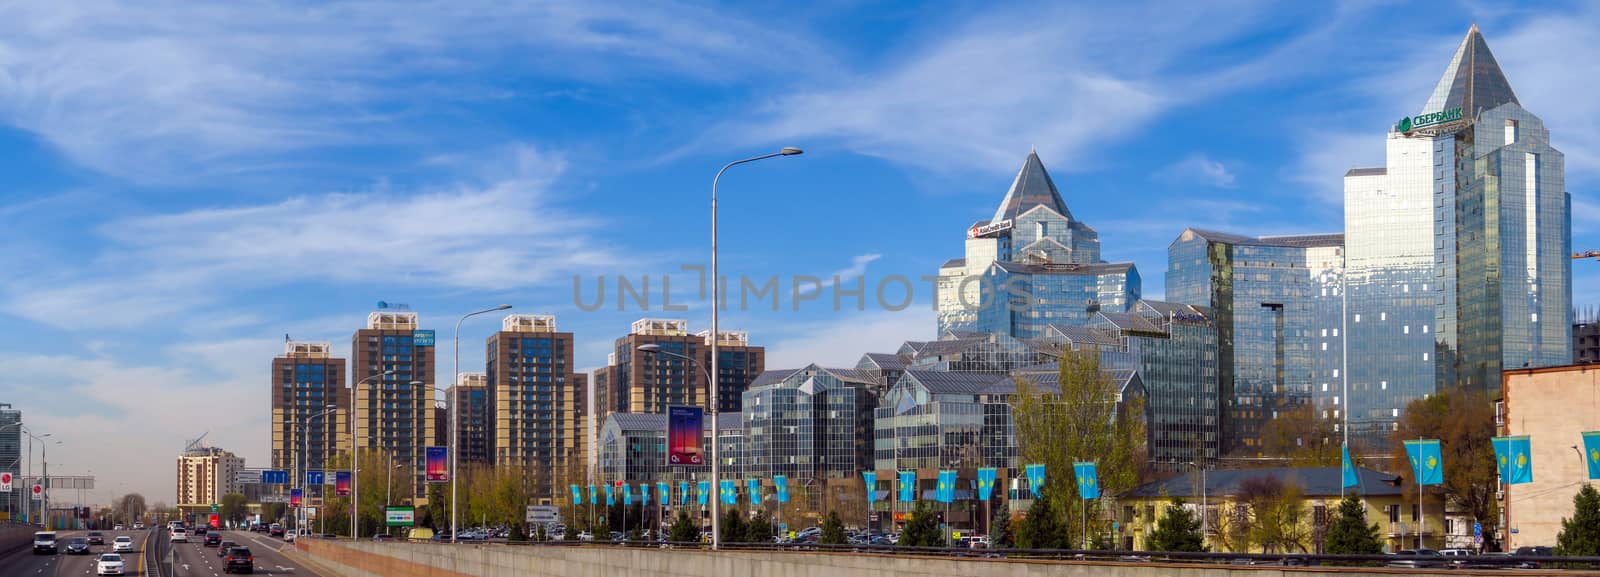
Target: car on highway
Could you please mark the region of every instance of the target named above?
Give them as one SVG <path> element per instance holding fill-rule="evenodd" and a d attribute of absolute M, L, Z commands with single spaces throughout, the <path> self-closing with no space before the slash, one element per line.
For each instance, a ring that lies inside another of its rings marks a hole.
<path fill-rule="evenodd" d="M 221 541 L 221 534 L 216 532 L 206 533 L 201 544 L 205 547 L 215 547 L 220 545 Z"/>
<path fill-rule="evenodd" d="M 1391 555 L 1391 560 L 1386 564 L 1390 567 L 1417 568 L 1431 568 L 1446 567 L 1446 560 L 1438 551 L 1428 549 L 1399 550 Z"/>
<path fill-rule="evenodd" d="M 224 569 L 224 573 L 253 573 L 253 555 L 248 547 L 236 546 L 227 549 L 227 553 L 224 557 L 225 561 Z"/>
<path fill-rule="evenodd" d="M 133 552 L 135 551 L 133 542 L 131 536 L 118 536 L 114 538 L 112 546 L 113 552 L 117 553 L 126 552 Z"/>
<path fill-rule="evenodd" d="M 285 531 L 284 527 L 278 523 L 274 523 L 269 526 L 268 532 L 270 537 L 280 537 L 284 535 Z"/>
<path fill-rule="evenodd" d="M 53 555 L 57 553 L 57 538 L 56 533 L 48 531 L 41 531 L 34 534 L 33 549 L 33 554 L 48 554 Z"/>
<path fill-rule="evenodd" d="M 97 562 L 97 575 L 103 576 L 112 575 L 119 576 L 124 574 L 125 565 L 122 557 L 115 553 L 107 553 L 100 556 Z"/>
<path fill-rule="evenodd" d="M 291 531 L 289 532 L 285 532 L 282 537 L 285 542 L 294 542 L 296 538 L 296 532 Z"/>
<path fill-rule="evenodd" d="M 192 536 L 200 537 L 208 534 L 208 529 L 205 524 L 200 524 L 195 526 L 191 532 Z"/>
<path fill-rule="evenodd" d="M 229 549 L 240 545 L 236 542 L 231 540 L 223 540 L 218 544 L 217 555 L 219 557 L 224 557 Z"/>
<path fill-rule="evenodd" d="M 99 531 L 90 531 L 85 538 L 90 545 L 104 545 L 103 533 Z"/>
<path fill-rule="evenodd" d="M 142 523 L 135 523 L 133 526 L 133 530 L 144 530 L 146 526 Z"/>
<path fill-rule="evenodd" d="M 64 547 L 64 553 L 70 555 L 85 555 L 90 553 L 90 545 L 86 539 L 80 537 L 68 539 Z"/>
<path fill-rule="evenodd" d="M 391 535 L 386 533 L 380 533 L 373 536 L 372 539 L 375 541 L 391 541 L 395 538 Z"/>
<path fill-rule="evenodd" d="M 121 531 L 126 530 L 124 525 L 119 524 L 114 526 L 113 530 L 116 531 Z"/>
<path fill-rule="evenodd" d="M 171 530 L 169 540 L 174 543 L 180 542 L 185 543 L 189 542 L 188 534 L 187 530 L 180 527 Z"/>

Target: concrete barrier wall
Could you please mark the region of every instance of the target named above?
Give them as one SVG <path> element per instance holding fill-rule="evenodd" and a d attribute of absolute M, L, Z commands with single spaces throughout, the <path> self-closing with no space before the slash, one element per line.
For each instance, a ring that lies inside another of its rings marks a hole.
<path fill-rule="evenodd" d="M 578 547 L 423 544 L 325 541 L 308 539 L 296 543 L 300 552 L 312 556 L 316 562 L 347 577 L 637 577 L 649 576 L 690 577 L 1046 577 L 1306 577 L 1331 574 L 1365 576 L 1428 575 L 1414 570 L 1388 569 L 1242 567 L 1152 563 L 1116 563 L 1028 560 L 970 559 L 808 552 L 719 552 L 591 546 Z M 1494 571 L 1450 571 L 1432 575 L 1508 574 Z"/>
<path fill-rule="evenodd" d="M 0 525 L 0 554 L 7 553 L 26 547 L 31 547 L 33 533 L 41 528 L 31 526 L 19 525 Z"/>

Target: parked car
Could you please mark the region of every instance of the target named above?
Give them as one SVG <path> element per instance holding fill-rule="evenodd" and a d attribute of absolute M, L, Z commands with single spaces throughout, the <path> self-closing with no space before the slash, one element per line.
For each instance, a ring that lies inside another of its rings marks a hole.
<path fill-rule="evenodd" d="M 1391 555 L 1391 559 L 1387 564 L 1391 567 L 1418 568 L 1434 568 L 1443 567 L 1447 564 L 1444 558 L 1438 551 L 1427 549 L 1418 549 L 1414 550 L 1404 550 L 1398 551 Z"/>
<path fill-rule="evenodd" d="M 253 556 L 250 550 L 246 547 L 235 546 L 228 549 L 224 559 L 225 563 L 224 568 L 224 573 L 253 573 Z"/>
<path fill-rule="evenodd" d="M 102 554 L 97 561 L 97 575 L 104 576 L 119 576 L 124 574 L 124 562 L 122 557 L 115 553 Z"/>
<path fill-rule="evenodd" d="M 57 538 L 56 533 L 49 531 L 41 531 L 34 534 L 33 549 L 33 554 L 46 554 L 53 555 L 57 553 Z"/>
<path fill-rule="evenodd" d="M 1553 556 L 1553 552 L 1552 548 L 1545 546 L 1523 546 L 1516 549 L 1513 555 L 1519 557 L 1546 557 Z M 1528 568 L 1537 569 L 1541 567 L 1541 563 L 1537 561 L 1524 561 L 1516 563 L 1516 568 Z"/>

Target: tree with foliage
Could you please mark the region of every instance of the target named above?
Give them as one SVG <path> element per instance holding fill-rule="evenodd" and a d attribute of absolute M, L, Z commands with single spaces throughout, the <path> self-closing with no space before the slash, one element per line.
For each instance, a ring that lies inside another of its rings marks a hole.
<path fill-rule="evenodd" d="M 1278 416 L 1263 425 L 1260 432 L 1263 453 L 1269 456 L 1284 458 L 1291 467 L 1331 467 L 1340 466 L 1342 462 L 1341 437 L 1337 429 L 1338 420 L 1323 416 L 1314 405 L 1306 404 L 1279 412 Z"/>
<path fill-rule="evenodd" d="M 1240 482 L 1236 496 L 1237 500 L 1248 507 L 1250 541 L 1261 546 L 1265 552 L 1307 552 L 1310 541 L 1309 516 L 1305 505 L 1303 492 L 1298 485 L 1285 482 L 1277 476 L 1261 475 L 1246 478 Z"/>
<path fill-rule="evenodd" d="M 1574 497 L 1574 512 L 1572 518 L 1562 518 L 1562 529 L 1557 537 L 1556 554 L 1564 556 L 1600 556 L 1600 493 L 1590 484 L 1585 484 Z"/>
<path fill-rule="evenodd" d="M 675 542 L 696 542 L 700 541 L 700 525 L 685 511 L 679 511 L 670 526 L 669 531 L 669 540 Z"/>
<path fill-rule="evenodd" d="M 1018 382 L 1012 408 L 1015 434 L 1022 463 L 1043 463 L 1047 470 L 1045 495 L 1061 526 L 1078 536 L 1086 529 L 1093 535 L 1110 531 L 1109 521 L 1099 510 L 1106 499 L 1081 500 L 1073 474 L 1073 461 L 1095 460 L 1101 494 L 1112 498 L 1137 486 L 1148 475 L 1144 401 L 1137 397 L 1124 398 L 1117 382 L 1101 370 L 1099 352 L 1092 349 L 1064 351 L 1059 364 L 1059 390 L 1035 385 L 1024 380 Z M 1079 520 L 1085 518 L 1083 507 L 1088 507 L 1086 517 L 1091 527 L 1078 527 Z M 1063 542 L 1078 542 L 1063 529 Z"/>
<path fill-rule="evenodd" d="M 819 543 L 824 544 L 845 544 L 847 540 L 843 524 L 837 511 L 830 511 L 821 527 L 821 533 L 819 537 Z"/>
<path fill-rule="evenodd" d="M 1010 513 L 1002 500 L 1000 507 L 995 508 L 995 513 L 990 526 L 990 547 L 995 548 L 1008 548 L 1013 546 L 1014 538 Z"/>
<path fill-rule="evenodd" d="M 745 542 L 746 530 L 746 524 L 739 509 L 733 507 L 729 507 L 724 510 L 720 525 L 720 540 L 724 542 Z"/>
<path fill-rule="evenodd" d="M 1040 498 L 1034 500 L 1026 515 L 1019 524 L 1015 539 L 1016 547 L 1023 549 L 1064 549 L 1068 548 L 1067 533 L 1049 495 L 1052 489 L 1046 489 L 1045 494 Z"/>
<path fill-rule="evenodd" d="M 1495 538 L 1499 514 L 1496 493 L 1499 487 L 1498 471 L 1491 440 L 1495 433 L 1493 403 L 1486 393 L 1456 389 L 1444 391 L 1413 401 L 1406 406 L 1391 437 L 1391 458 L 1396 472 L 1405 472 L 1403 494 L 1409 506 L 1417 493 L 1403 441 L 1418 439 L 1440 439 L 1444 467 L 1441 485 L 1427 487 L 1425 501 L 1432 512 L 1444 507 L 1438 496 L 1462 509 L 1482 525 L 1485 550 L 1495 550 L 1500 547 Z"/>
<path fill-rule="evenodd" d="M 1384 544 L 1380 538 L 1378 523 L 1368 524 L 1365 506 L 1356 494 L 1349 492 L 1340 504 L 1337 515 L 1328 528 L 1325 544 L 1325 551 L 1330 554 L 1382 554 Z"/>
<path fill-rule="evenodd" d="M 1150 549 L 1154 551 L 1179 552 L 1202 552 L 1206 550 L 1202 533 L 1201 520 L 1192 513 L 1182 500 L 1174 500 L 1166 508 L 1148 542 Z"/>
<path fill-rule="evenodd" d="M 246 496 L 240 493 L 228 493 L 221 497 L 219 505 L 219 514 L 223 521 L 238 523 L 243 521 L 248 512 Z"/>
<path fill-rule="evenodd" d="M 917 547 L 941 547 L 945 545 L 945 540 L 940 527 L 936 512 L 932 511 L 923 501 L 918 501 L 915 508 L 908 518 L 897 545 Z"/>
<path fill-rule="evenodd" d="M 744 542 L 759 543 L 771 543 L 774 532 L 774 525 L 768 516 L 765 511 L 761 511 L 746 525 L 745 530 Z"/>
<path fill-rule="evenodd" d="M 579 532 L 577 522 L 576 520 L 572 520 L 565 525 L 565 529 L 563 533 L 562 539 L 566 541 L 577 541 L 579 538 Z"/>

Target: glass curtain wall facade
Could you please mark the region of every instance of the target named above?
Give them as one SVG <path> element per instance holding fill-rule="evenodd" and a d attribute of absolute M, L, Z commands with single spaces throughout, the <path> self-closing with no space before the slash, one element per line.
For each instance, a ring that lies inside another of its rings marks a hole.
<path fill-rule="evenodd" d="M 784 475 L 798 483 L 820 478 L 853 478 L 871 464 L 868 449 L 871 445 L 870 427 L 866 429 L 867 436 L 858 436 L 864 423 L 871 423 L 870 413 L 859 412 L 873 382 L 852 370 L 826 369 L 813 365 L 795 371 L 767 371 L 744 393 L 742 418 L 744 431 L 743 472 L 755 478 L 769 481 L 775 475 Z"/>
<path fill-rule="evenodd" d="M 568 485 L 586 478 L 588 451 L 587 417 L 587 375 L 573 372 L 573 333 L 558 332 L 555 317 L 548 315 L 514 314 L 503 317 L 501 330 L 488 337 L 486 344 L 487 389 L 492 413 L 491 454 L 496 466 L 526 471 L 538 498 L 559 502 Z"/>
<path fill-rule="evenodd" d="M 271 404 L 272 432 L 271 463 L 273 468 L 286 470 L 295 467 L 297 455 L 301 465 L 320 469 L 325 467 L 328 460 L 349 450 L 348 428 L 349 394 L 345 381 L 346 360 L 331 356 L 331 343 L 325 342 L 287 341 L 283 355 L 273 358 Z M 325 411 L 330 404 L 335 406 L 334 412 L 314 419 L 310 418 Z"/>
<path fill-rule="evenodd" d="M 1259 453 L 1261 427 L 1285 408 L 1317 401 L 1335 412 L 1342 405 L 1342 313 L 1343 235 L 1335 234 L 1253 237 L 1189 228 L 1170 246 L 1166 288 L 1169 300 L 1209 308 L 1216 325 L 1222 448 L 1228 454 L 1251 455 Z"/>
<path fill-rule="evenodd" d="M 673 483 L 673 491 L 677 490 L 676 482 L 710 480 L 710 465 L 667 465 L 666 414 L 612 413 L 599 428 L 597 475 L 595 484 L 621 482 L 633 484 L 665 481 Z M 743 479 L 747 475 L 742 467 L 743 435 L 740 415 L 736 413 L 719 414 L 722 443 L 720 450 L 724 461 L 722 472 L 725 479 Z M 711 427 L 709 419 L 705 423 L 703 443 L 709 448 Z M 713 499 L 717 483 L 712 483 Z"/>
<path fill-rule="evenodd" d="M 22 412 L 12 408 L 12 404 L 0 403 L 0 472 L 10 472 L 15 480 L 11 493 L 0 493 L 0 513 L 12 519 L 22 515 L 24 503 L 23 498 L 27 493 L 22 489 L 20 481 L 22 474 L 23 457 Z"/>

